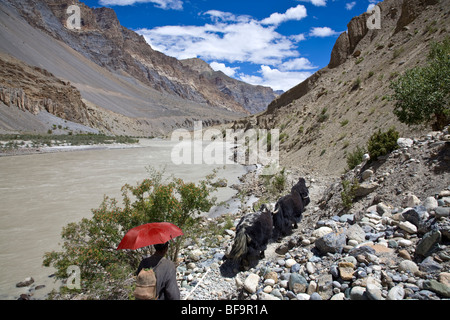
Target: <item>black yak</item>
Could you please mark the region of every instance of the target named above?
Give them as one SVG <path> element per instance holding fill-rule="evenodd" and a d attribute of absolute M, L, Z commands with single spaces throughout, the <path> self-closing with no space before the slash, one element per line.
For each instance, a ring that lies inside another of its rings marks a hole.
<path fill-rule="evenodd" d="M 273 239 L 277 241 L 280 236 L 286 236 L 292 232 L 292 227 L 297 228 L 297 223 L 300 221 L 305 208 L 310 202 L 308 189 L 304 178 L 300 178 L 296 185 L 291 188 L 291 193 L 282 197 L 277 201 L 273 214 Z"/>
<path fill-rule="evenodd" d="M 273 224 L 272 213 L 267 209 L 266 205 L 263 204 L 258 212 L 247 214 L 241 218 L 236 228 L 236 233 L 233 245 L 228 258 L 231 261 L 236 265 L 245 270 L 256 265 L 259 259 L 264 257 L 264 252 L 267 247 L 267 245 L 272 236 Z"/>

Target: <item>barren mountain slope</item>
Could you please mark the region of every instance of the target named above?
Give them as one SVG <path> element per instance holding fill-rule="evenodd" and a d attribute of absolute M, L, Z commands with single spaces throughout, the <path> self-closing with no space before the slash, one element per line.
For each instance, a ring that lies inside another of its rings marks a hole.
<path fill-rule="evenodd" d="M 419 65 L 425 65 L 430 46 L 433 41 L 441 41 L 450 31 L 450 0 L 417 0 L 386 0 L 379 4 L 381 11 L 381 30 L 367 30 L 366 23 L 369 15 L 365 14 L 354 18 L 348 25 L 348 34 L 343 34 L 338 39 L 331 55 L 330 65 L 320 70 L 302 83 L 288 91 L 270 104 L 266 112 L 235 122 L 234 128 L 280 128 L 282 137 L 280 144 L 280 159 L 282 165 L 313 173 L 336 175 L 342 173 L 346 167 L 346 154 L 353 151 L 357 146 L 365 147 L 370 136 L 379 129 L 385 131 L 394 125 L 401 136 L 412 137 L 432 130 L 426 127 L 409 127 L 400 123 L 392 112 L 394 103 L 387 98 L 392 92 L 389 88 L 390 81 L 396 78 L 407 70 Z"/>
<path fill-rule="evenodd" d="M 252 114 L 258 113 L 266 110 L 267 106 L 277 97 L 277 93 L 268 87 L 251 85 L 249 84 L 232 78 L 220 71 L 214 71 L 207 63 L 200 59 L 196 58 L 181 60 L 182 64 L 200 73 L 202 77 L 208 80 L 212 83 L 223 93 L 231 97 L 239 103 Z"/>
<path fill-rule="evenodd" d="M 117 134 L 145 135 L 166 134 L 175 128 L 190 126 L 194 120 L 203 120 L 205 125 L 229 121 L 250 113 L 232 95 L 222 92 L 211 79 L 207 79 L 198 72 L 183 65 L 180 61 L 153 50 L 142 37 L 120 25 L 113 10 L 105 8 L 92 9 L 79 2 L 74 2 L 81 7 L 82 27 L 80 31 L 66 29 L 65 24 L 67 17 L 66 8 L 74 1 L 36 1 L 8 0 L 0 3 L 0 52 L 16 58 L 31 66 L 37 66 L 79 90 L 83 99 L 97 115 L 101 113 L 104 123 L 96 127 Z M 276 95 L 273 95 L 263 102 L 265 107 Z"/>

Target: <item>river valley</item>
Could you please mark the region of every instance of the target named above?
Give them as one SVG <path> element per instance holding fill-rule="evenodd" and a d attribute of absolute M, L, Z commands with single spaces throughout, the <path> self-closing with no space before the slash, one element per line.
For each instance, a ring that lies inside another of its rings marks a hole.
<path fill-rule="evenodd" d="M 51 289 L 59 285 L 50 276 L 54 270 L 42 266 L 44 252 L 57 250 L 61 241 L 60 236 L 63 227 L 71 222 L 78 222 L 82 217 L 91 217 L 91 209 L 99 207 L 105 195 L 121 200 L 121 187 L 127 183 L 133 185 L 149 176 L 147 168 L 150 166 L 158 170 L 165 168 L 166 176 L 173 175 L 186 181 L 196 182 L 203 179 L 215 168 L 222 168 L 218 173 L 218 178 L 227 178 L 227 187 L 219 188 L 217 195 L 219 201 L 229 200 L 237 192 L 229 186 L 239 183 L 239 179 L 246 171 L 245 167 L 235 164 L 224 165 L 187 164 L 175 165 L 171 160 L 171 152 L 176 143 L 171 141 L 154 139 L 141 139 L 138 145 L 121 148 L 108 148 L 97 150 L 87 150 L 68 152 L 54 152 L 28 155 L 0 157 L 0 299 L 17 299 L 21 293 L 28 293 L 29 287 L 16 288 L 15 284 L 30 276 L 34 278 L 36 285 L 46 285 L 43 289 L 34 291 L 34 299 L 44 298 Z"/>

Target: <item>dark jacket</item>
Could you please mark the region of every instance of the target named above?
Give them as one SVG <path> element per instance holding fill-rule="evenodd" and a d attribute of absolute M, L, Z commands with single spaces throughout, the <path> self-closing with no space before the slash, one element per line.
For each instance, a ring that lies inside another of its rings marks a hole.
<path fill-rule="evenodd" d="M 158 300 L 180 300 L 180 292 L 177 284 L 176 277 L 176 269 L 175 264 L 171 261 L 158 254 L 155 254 L 151 256 L 142 260 L 137 270 L 136 275 L 144 268 L 154 268 L 156 265 L 155 271 L 157 282 L 157 288 Z"/>

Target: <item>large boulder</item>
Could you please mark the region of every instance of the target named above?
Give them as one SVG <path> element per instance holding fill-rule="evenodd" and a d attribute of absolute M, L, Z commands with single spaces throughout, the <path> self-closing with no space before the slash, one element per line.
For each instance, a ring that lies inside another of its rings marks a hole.
<path fill-rule="evenodd" d="M 341 230 L 341 231 L 329 233 L 320 238 L 315 241 L 315 245 L 318 250 L 323 254 L 330 253 L 342 253 L 344 247 L 346 243 L 346 234 L 345 230 Z"/>

